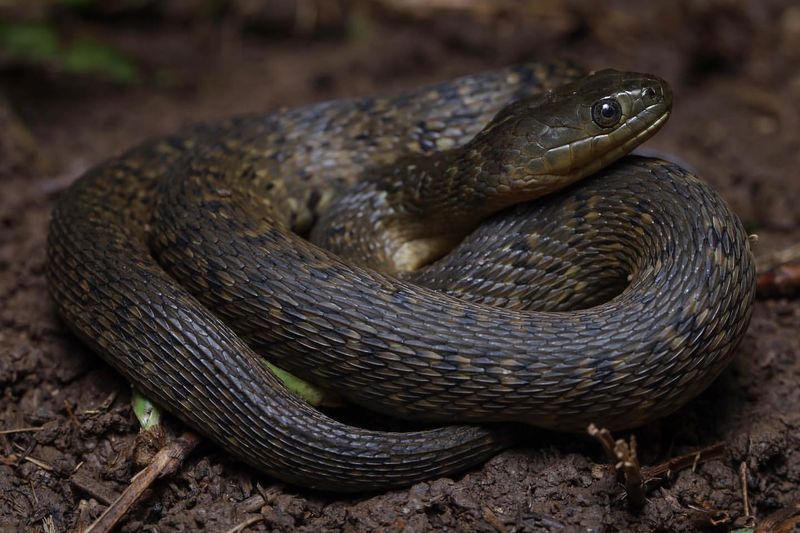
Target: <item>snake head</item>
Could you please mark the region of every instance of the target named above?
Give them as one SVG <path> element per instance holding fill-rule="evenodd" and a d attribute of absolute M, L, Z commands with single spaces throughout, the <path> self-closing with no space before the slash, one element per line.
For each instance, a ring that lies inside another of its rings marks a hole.
<path fill-rule="evenodd" d="M 475 147 L 499 163 L 507 181 L 505 189 L 512 192 L 519 202 L 519 194 L 531 198 L 557 190 L 597 171 L 628 153 L 655 133 L 667 121 L 672 105 L 672 92 L 665 81 L 653 75 L 609 70 L 596 72 L 575 82 L 561 86 L 547 93 L 518 101 L 501 110 L 473 141 Z"/>

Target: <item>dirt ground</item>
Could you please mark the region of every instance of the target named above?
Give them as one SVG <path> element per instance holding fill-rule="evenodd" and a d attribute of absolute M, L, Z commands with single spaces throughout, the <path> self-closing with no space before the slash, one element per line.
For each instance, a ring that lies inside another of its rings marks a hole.
<path fill-rule="evenodd" d="M 344 26 L 319 38 L 300 33 L 276 36 L 231 30 L 230 25 L 120 20 L 93 30 L 135 57 L 153 74 L 141 84 L 122 86 L 28 69 L 5 71 L 0 79 L 0 185 L 0 430 L 23 429 L 0 435 L 0 530 L 72 530 L 93 520 L 127 485 L 135 471 L 129 459 L 137 428 L 127 383 L 72 336 L 54 314 L 43 275 L 47 216 L 60 191 L 91 165 L 143 139 L 189 123 L 243 112 L 268 110 L 330 98 L 393 90 L 516 62 L 553 57 L 569 57 L 595 68 L 611 67 L 655 72 L 670 81 L 675 91 L 675 110 L 669 124 L 646 146 L 675 157 L 714 185 L 758 238 L 756 255 L 764 256 L 800 240 L 800 6 L 793 2 L 732 0 L 641 2 L 574 1 L 525 3 L 440 2 L 444 5 L 475 4 L 471 10 L 360 9 L 351 13 Z M 648 493 L 649 501 L 640 512 L 630 512 L 595 440 L 531 431 L 526 443 L 455 479 L 441 479 L 384 494 L 358 497 L 322 495 L 283 485 L 229 458 L 213 445 L 203 443 L 176 474 L 158 482 L 122 522 L 121 531 L 224 530 L 251 520 L 250 530 L 410 531 L 437 530 L 492 531 L 680 531 L 743 528 L 800 502 L 800 301 L 789 299 L 758 300 L 751 326 L 731 366 L 706 392 L 679 412 L 635 432 L 643 465 L 653 465 L 721 441 L 725 450 L 719 457 L 675 474 L 672 480 Z M 167 86 L 160 82 L 162 72 L 171 73 Z M 750 502 L 745 510 L 743 479 Z"/>

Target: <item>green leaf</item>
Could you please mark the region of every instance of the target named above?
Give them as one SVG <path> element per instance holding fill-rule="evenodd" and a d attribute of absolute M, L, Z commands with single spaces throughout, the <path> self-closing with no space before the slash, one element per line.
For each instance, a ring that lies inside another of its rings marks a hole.
<path fill-rule="evenodd" d="M 316 387 L 284 370 L 266 361 L 262 361 L 269 370 L 274 373 L 277 378 L 282 381 L 287 388 L 312 406 L 329 405 L 338 403 L 337 398 Z"/>
<path fill-rule="evenodd" d="M 138 390 L 134 389 L 132 395 L 132 405 L 133 411 L 139 422 L 142 430 L 147 430 L 160 424 L 161 420 L 161 413 L 158 407 L 147 398 L 141 394 Z"/>
<path fill-rule="evenodd" d="M 4 53 L 13 60 L 35 63 L 42 63 L 52 60 L 57 56 L 58 48 L 58 40 L 54 31 L 50 28 L 43 25 L 31 24 L 0 24 L 0 53 Z"/>
<path fill-rule="evenodd" d="M 66 48 L 61 54 L 59 63 L 65 71 L 76 74 L 90 74 L 104 76 L 114 81 L 122 83 L 131 83 L 138 80 L 139 74 L 136 65 L 124 55 L 110 46 L 90 41 L 79 41 Z"/>

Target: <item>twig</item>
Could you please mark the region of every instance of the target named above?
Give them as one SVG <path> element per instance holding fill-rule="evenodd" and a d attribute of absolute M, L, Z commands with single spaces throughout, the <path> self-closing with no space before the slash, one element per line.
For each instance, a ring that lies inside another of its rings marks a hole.
<path fill-rule="evenodd" d="M 749 521 L 753 519 L 750 510 L 748 491 L 747 472 L 748 474 L 747 465 L 744 461 L 740 463 L 739 473 L 742 490 L 742 492 L 744 519 Z"/>
<path fill-rule="evenodd" d="M 600 429 L 592 423 L 588 429 L 589 434 L 599 441 L 613 465 L 618 481 L 624 483 L 625 491 L 629 504 L 635 508 L 641 508 L 646 503 L 644 478 L 642 474 L 642 469 L 637 457 L 635 436 L 631 436 L 629 443 L 621 439 L 615 442 L 607 428 Z"/>
<path fill-rule="evenodd" d="M 261 522 L 265 519 L 263 515 L 259 515 L 247 519 L 226 531 L 225 533 L 239 533 L 246 528 L 255 524 Z"/>
<path fill-rule="evenodd" d="M 637 509 L 643 507 L 646 502 L 644 487 L 644 479 L 639 461 L 637 455 L 635 436 L 631 435 L 629 444 L 621 439 L 616 441 L 615 447 L 615 451 L 619 461 L 617 468 L 623 470 L 624 476 L 625 488 L 629 504 Z"/>
<path fill-rule="evenodd" d="M 12 443 L 12 447 L 17 449 L 21 452 L 17 456 L 17 467 L 24 461 L 29 459 L 28 458 L 37 445 L 37 441 L 31 438 L 26 446 L 22 446 L 15 442 Z"/>
<path fill-rule="evenodd" d="M 635 437 L 631 436 L 629 444 L 621 439 L 615 441 L 607 428 L 600 429 L 592 423 L 587 430 L 590 435 L 599 441 L 610 461 L 619 482 L 623 484 L 628 501 L 633 507 L 641 507 L 646 503 L 645 492 L 670 479 L 674 473 L 690 468 L 694 470 L 699 463 L 720 455 L 724 450 L 724 443 L 718 443 L 701 449 L 694 452 L 676 457 L 653 467 L 641 467 L 638 460 Z"/>
<path fill-rule="evenodd" d="M 600 429 L 594 424 L 590 424 L 587 431 L 588 431 L 589 435 L 598 440 L 606 455 L 609 462 L 612 467 L 616 464 L 617 460 L 615 449 L 615 442 L 609 430 L 605 428 Z"/>
<path fill-rule="evenodd" d="M 245 513 L 253 513 L 257 512 L 265 505 L 273 501 L 274 497 L 278 495 L 284 489 L 284 485 L 280 483 L 276 483 L 264 489 L 258 482 L 256 485 L 256 489 L 258 493 L 253 495 L 240 503 L 239 509 Z"/>
<path fill-rule="evenodd" d="M 175 473 L 184 459 L 196 446 L 201 438 L 192 432 L 186 432 L 169 445 L 161 449 L 154 457 L 152 462 L 145 468 L 133 477 L 130 484 L 125 490 L 85 532 L 92 533 L 108 532 L 127 512 L 133 504 L 137 502 L 146 489 L 157 479 Z"/>
<path fill-rule="evenodd" d="M 263 507 L 266 502 L 264 498 L 261 494 L 255 494 L 239 503 L 239 509 L 245 513 L 254 513 L 259 511 Z"/>
<path fill-rule="evenodd" d="M 29 462 L 45 470 L 50 471 L 55 470 L 52 466 L 40 460 L 28 455 L 22 455 L 13 454 L 4 457 L 0 457 L 0 464 L 11 466 L 19 465 L 23 461 Z"/>
<path fill-rule="evenodd" d="M 691 467 L 693 472 L 699 463 L 722 454 L 725 448 L 724 443 L 716 443 L 716 444 L 703 448 L 694 452 L 675 457 L 665 462 L 653 467 L 644 467 L 643 471 L 645 479 L 645 483 L 649 485 L 653 481 L 664 481 L 670 479 L 673 474 Z"/>
<path fill-rule="evenodd" d="M 53 515 L 49 514 L 42 519 L 42 523 L 43 529 L 46 533 L 55 533 L 56 531 Z"/>
<path fill-rule="evenodd" d="M 27 455 L 23 457 L 23 459 L 45 470 L 49 471 L 53 471 L 53 467 L 50 465 L 42 461 Z"/>
<path fill-rule="evenodd" d="M 0 430 L 0 435 L 7 435 L 21 433 L 32 432 L 36 432 L 40 431 L 44 428 L 40 426 L 38 427 L 25 427 L 12 429 Z"/>

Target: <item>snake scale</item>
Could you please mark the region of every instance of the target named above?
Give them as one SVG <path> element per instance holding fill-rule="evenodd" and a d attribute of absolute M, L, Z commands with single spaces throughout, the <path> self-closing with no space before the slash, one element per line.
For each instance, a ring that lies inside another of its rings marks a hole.
<path fill-rule="evenodd" d="M 51 295 L 63 320 L 95 351 L 156 402 L 242 460 L 286 482 L 335 492 L 384 489 L 453 473 L 482 461 L 514 441 L 510 427 L 490 422 L 516 421 L 564 431 L 583 431 L 590 421 L 616 429 L 636 426 L 673 411 L 704 389 L 724 368 L 749 323 L 754 291 L 754 267 L 747 237 L 737 217 L 707 185 L 672 163 L 624 155 L 659 129 L 669 115 L 672 95 L 665 82 L 652 76 L 606 70 L 589 75 L 566 63 L 530 63 L 387 96 L 328 102 L 292 110 L 233 118 L 195 127 L 143 144 L 90 170 L 59 198 L 49 227 L 47 272 Z M 263 365 L 257 354 L 358 404 L 396 417 L 448 424 L 437 428 L 406 432 L 372 431 L 338 422 L 294 397 Z"/>

